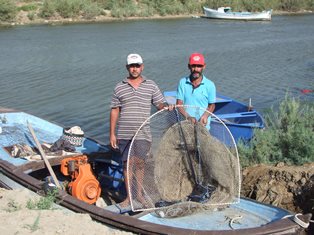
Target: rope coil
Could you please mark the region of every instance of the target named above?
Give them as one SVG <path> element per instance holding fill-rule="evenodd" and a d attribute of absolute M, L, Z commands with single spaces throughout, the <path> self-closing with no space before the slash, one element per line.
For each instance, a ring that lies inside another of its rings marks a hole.
<path fill-rule="evenodd" d="M 310 220 L 309 222 L 305 222 L 298 218 L 298 216 L 303 215 L 300 213 L 293 215 L 288 215 L 283 217 L 283 219 L 288 218 L 292 218 L 292 220 L 303 228 L 308 228 L 310 223 L 310 222 L 314 222 L 314 221 Z"/>

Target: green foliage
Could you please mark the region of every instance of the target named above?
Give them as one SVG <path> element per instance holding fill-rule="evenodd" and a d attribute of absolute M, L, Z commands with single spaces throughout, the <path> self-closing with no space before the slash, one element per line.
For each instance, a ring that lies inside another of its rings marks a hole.
<path fill-rule="evenodd" d="M 56 190 L 50 190 L 52 191 L 48 191 L 47 195 L 44 197 L 39 198 L 41 199 L 35 200 L 29 199 L 27 202 L 26 206 L 28 209 L 35 210 L 47 210 L 51 209 L 53 205 L 56 200 L 56 196 L 58 195 L 58 191 Z"/>
<path fill-rule="evenodd" d="M 174 15 L 179 14 L 184 12 L 184 8 L 182 3 L 180 1 L 176 0 L 156 0 L 155 2 L 155 6 L 156 10 L 161 16 L 168 15 Z"/>
<path fill-rule="evenodd" d="M 56 10 L 60 15 L 61 16 L 65 18 L 69 18 L 80 15 L 79 14 L 81 9 L 83 9 L 84 4 L 84 0 L 55 0 L 55 8 Z"/>
<path fill-rule="evenodd" d="M 265 115 L 266 130 L 256 130 L 255 135 L 251 142 L 249 147 L 242 144 L 239 145 L 239 152 L 243 166 L 252 165 L 258 163 L 272 163 L 283 162 L 290 164 L 300 165 L 305 163 L 314 161 L 314 109 L 313 105 L 307 104 L 303 104 L 297 99 L 288 97 L 288 94 L 280 105 L 276 113 L 272 107 L 271 112 Z"/>
<path fill-rule="evenodd" d="M 101 15 L 102 11 L 102 9 L 96 4 L 98 3 L 93 3 L 89 4 L 84 4 L 82 9 L 84 18 L 89 19 L 91 19 L 99 15 Z"/>
<path fill-rule="evenodd" d="M 300 8 L 303 4 L 303 0 L 281 0 L 277 1 L 277 9 L 287 11 L 295 11 Z"/>
<path fill-rule="evenodd" d="M 121 0 L 119 1 L 113 1 L 112 5 L 111 14 L 113 17 L 117 17 L 119 18 L 124 17 L 128 17 L 137 16 L 140 14 L 139 9 L 137 5 L 134 1 L 130 0 L 125 0 L 121 1 Z"/>
<path fill-rule="evenodd" d="M 34 11 L 38 9 L 36 8 L 38 8 L 36 4 L 27 4 L 29 5 L 24 5 L 18 8 L 18 10 L 27 11 Z"/>
<path fill-rule="evenodd" d="M 55 10 L 55 5 L 53 0 L 44 0 L 42 8 L 39 14 L 40 17 L 47 18 L 52 17 L 54 15 L 56 8 Z"/>
<path fill-rule="evenodd" d="M 79 17 L 81 14 L 84 18 L 89 19 L 93 18 L 96 16 L 101 15 L 102 9 L 98 6 L 97 2 L 96 2 L 89 0 L 45 0 L 43 6 L 41 10 L 40 16 L 44 18 L 48 18 L 51 17 L 57 13 L 58 14 L 62 17 L 65 18 Z"/>
<path fill-rule="evenodd" d="M 12 21 L 16 16 L 17 12 L 17 8 L 14 3 L 10 0 L 0 0 L 0 21 Z"/>

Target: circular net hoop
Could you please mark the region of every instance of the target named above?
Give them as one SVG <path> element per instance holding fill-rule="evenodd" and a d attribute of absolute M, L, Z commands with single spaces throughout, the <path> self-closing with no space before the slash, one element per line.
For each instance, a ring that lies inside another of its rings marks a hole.
<path fill-rule="evenodd" d="M 138 130 L 131 143 L 128 155 L 127 166 L 127 179 L 128 191 L 133 211 L 139 211 L 155 209 L 156 214 L 163 217 L 174 217 L 189 214 L 199 210 L 216 208 L 239 202 L 240 194 L 240 168 L 237 148 L 231 133 L 224 123 L 215 115 L 200 107 L 188 106 L 177 106 L 171 111 L 165 109 L 157 112 L 147 119 Z M 183 109 L 189 109 L 202 114 L 206 111 L 211 117 L 209 130 L 204 126 L 186 119 L 181 113 Z"/>

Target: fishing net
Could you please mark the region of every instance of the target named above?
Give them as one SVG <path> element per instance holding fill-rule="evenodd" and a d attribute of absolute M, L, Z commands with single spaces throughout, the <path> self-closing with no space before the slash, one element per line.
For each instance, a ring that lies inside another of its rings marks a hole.
<path fill-rule="evenodd" d="M 166 110 L 161 110 L 150 117 L 143 123 L 132 140 L 128 156 L 127 169 L 128 190 L 133 211 L 139 211 L 155 209 L 156 214 L 162 217 L 174 217 L 189 214 L 199 210 L 212 209 L 225 206 L 239 201 L 240 191 L 240 169 L 237 148 L 230 131 L 220 119 L 211 113 L 210 131 L 198 122 L 194 123 L 184 117 L 181 113 L 183 108 L 201 114 L 208 111 L 199 107 L 185 106 L 177 106 L 172 111 Z"/>

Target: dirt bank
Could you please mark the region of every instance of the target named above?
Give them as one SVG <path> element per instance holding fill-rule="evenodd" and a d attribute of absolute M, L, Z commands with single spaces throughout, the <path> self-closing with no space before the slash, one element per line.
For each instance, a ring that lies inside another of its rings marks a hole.
<path fill-rule="evenodd" d="M 312 213 L 314 216 L 314 163 L 306 164 L 302 166 L 288 166 L 282 163 L 279 163 L 275 166 L 263 165 L 263 164 L 250 167 L 243 170 L 242 192 L 242 196 L 248 197 L 264 203 L 271 204 L 288 210 L 297 213 L 303 213 L 301 214 Z M 314 224 L 312 223 L 310 227 L 311 231 L 314 232 Z M 313 215 L 312 219 L 314 219 Z"/>

